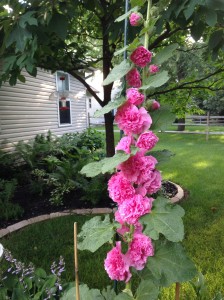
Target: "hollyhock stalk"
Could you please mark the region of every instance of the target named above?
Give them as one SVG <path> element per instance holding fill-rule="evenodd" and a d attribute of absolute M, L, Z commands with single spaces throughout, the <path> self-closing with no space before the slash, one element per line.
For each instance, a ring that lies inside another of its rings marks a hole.
<path fill-rule="evenodd" d="M 121 236 L 122 242 L 117 242 L 115 247 L 108 253 L 105 262 L 105 268 L 108 274 L 111 279 L 125 281 L 127 290 L 130 289 L 131 267 L 141 271 L 146 265 L 148 257 L 154 255 L 153 245 L 151 239 L 142 232 L 143 228 L 139 221 L 142 216 L 150 213 L 154 199 L 150 195 L 158 191 L 161 185 L 161 177 L 159 171 L 155 170 L 157 161 L 153 156 L 146 156 L 146 151 L 152 149 L 159 139 L 149 129 L 152 122 L 151 118 L 147 111 L 141 106 L 146 97 L 137 90 L 145 80 L 152 53 L 148 51 L 149 37 L 146 31 L 145 36 L 144 47 L 140 46 L 132 52 L 130 59 L 136 66 L 142 68 L 142 82 L 138 68 L 133 68 L 126 77 L 127 82 L 130 87 L 127 91 L 126 98 L 126 103 L 119 107 L 115 116 L 115 120 L 119 128 L 123 130 L 125 135 L 120 141 L 116 147 L 116 151 L 123 151 L 131 156 L 125 161 L 117 166 L 117 171 L 110 179 L 108 183 L 108 188 L 109 194 L 113 201 L 117 204 L 118 208 L 115 214 L 115 220 L 122 226 L 117 229 L 117 233 Z M 151 6 L 151 0 L 148 0 L 147 13 L 147 17 L 145 23 L 145 28 L 149 23 L 150 12 Z M 122 253 L 121 243 L 128 243 L 128 248 L 126 253 Z M 131 155 L 131 145 L 137 146 L 138 150 L 136 154 Z M 139 77 L 132 77 L 137 74 Z"/>

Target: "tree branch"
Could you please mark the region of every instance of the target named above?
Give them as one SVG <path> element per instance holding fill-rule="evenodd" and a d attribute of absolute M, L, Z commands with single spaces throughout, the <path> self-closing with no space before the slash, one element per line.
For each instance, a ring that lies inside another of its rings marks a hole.
<path fill-rule="evenodd" d="M 185 82 L 172 88 L 166 90 L 160 91 L 158 91 L 154 93 L 147 95 L 150 97 L 156 96 L 157 95 L 169 93 L 179 89 L 207 89 L 213 91 L 224 90 L 224 88 L 212 88 L 212 84 L 208 86 L 201 86 L 199 85 L 193 86 L 194 84 L 199 83 L 211 77 L 220 73 L 224 72 L 224 69 L 220 69 L 204 77 L 193 81 L 187 82 Z"/>

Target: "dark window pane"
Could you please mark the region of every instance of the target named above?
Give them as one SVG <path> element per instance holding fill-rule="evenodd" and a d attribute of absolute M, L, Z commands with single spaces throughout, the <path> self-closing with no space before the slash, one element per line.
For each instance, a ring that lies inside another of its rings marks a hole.
<path fill-rule="evenodd" d="M 66 101 L 66 107 L 62 107 L 62 104 L 60 100 L 59 102 L 59 112 L 60 124 L 71 124 L 71 116 L 70 105 L 70 101 Z"/>

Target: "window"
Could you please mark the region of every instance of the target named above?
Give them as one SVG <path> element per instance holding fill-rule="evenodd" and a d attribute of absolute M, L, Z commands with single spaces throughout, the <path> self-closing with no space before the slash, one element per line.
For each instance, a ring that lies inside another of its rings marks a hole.
<path fill-rule="evenodd" d="M 92 107 L 91 98 L 89 98 L 89 107 L 91 110 Z"/>
<path fill-rule="evenodd" d="M 56 82 L 58 94 L 58 114 L 59 126 L 67 126 L 72 124 L 71 111 L 71 102 L 69 98 L 70 83 L 69 80 L 69 74 L 61 71 L 58 71 L 56 75 Z"/>

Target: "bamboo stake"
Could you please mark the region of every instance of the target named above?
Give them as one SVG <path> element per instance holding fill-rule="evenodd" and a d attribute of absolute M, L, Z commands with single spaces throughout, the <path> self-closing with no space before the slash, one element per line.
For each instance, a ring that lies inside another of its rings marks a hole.
<path fill-rule="evenodd" d="M 78 262 L 77 245 L 77 224 L 75 221 L 74 226 L 74 257 L 75 273 L 75 278 L 76 294 L 76 298 L 74 299 L 79 300 L 80 300 L 79 288 L 79 284 L 78 269 Z"/>
<path fill-rule="evenodd" d="M 180 283 L 177 282 L 176 284 L 175 291 L 175 300 L 180 300 Z"/>

